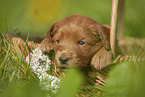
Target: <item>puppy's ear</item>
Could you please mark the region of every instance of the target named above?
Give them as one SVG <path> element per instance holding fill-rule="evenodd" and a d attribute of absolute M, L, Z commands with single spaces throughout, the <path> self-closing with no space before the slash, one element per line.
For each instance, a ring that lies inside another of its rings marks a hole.
<path fill-rule="evenodd" d="M 111 50 L 110 45 L 110 29 L 109 25 L 102 25 L 104 26 L 100 25 L 101 26 L 97 27 L 98 33 L 97 33 L 100 38 L 102 42 L 104 47 L 105 47 L 106 50 L 110 51 Z"/>
<path fill-rule="evenodd" d="M 40 48 L 42 51 L 46 53 L 46 52 L 49 53 L 51 49 L 52 50 L 53 49 L 52 44 L 52 43 L 49 38 L 45 38 L 40 44 Z"/>
<path fill-rule="evenodd" d="M 96 32 L 97 36 L 97 38 L 98 36 L 101 40 L 103 44 L 103 47 L 94 55 L 92 59 L 91 64 L 92 65 L 97 69 L 101 69 L 107 66 L 112 60 L 112 54 L 110 46 L 110 29 L 109 25 L 102 25 L 104 26 L 100 25 L 97 27 L 97 34 Z"/>
<path fill-rule="evenodd" d="M 56 23 L 58 22 L 54 23 L 46 33 L 46 36 L 51 39 L 54 35 L 56 32 L 58 28 L 58 23 Z"/>
<path fill-rule="evenodd" d="M 93 57 L 91 63 L 92 67 L 93 65 L 95 69 L 96 68 L 98 70 L 100 70 L 105 67 L 110 63 L 112 59 L 112 55 L 111 51 L 107 51 L 103 46 Z"/>
<path fill-rule="evenodd" d="M 54 23 L 46 33 L 47 38 L 46 38 L 42 41 L 40 45 L 40 49 L 44 52 L 50 53 L 48 52 L 53 49 L 52 42 L 53 40 L 52 39 L 54 34 L 56 33 L 57 29 L 57 23 Z"/>

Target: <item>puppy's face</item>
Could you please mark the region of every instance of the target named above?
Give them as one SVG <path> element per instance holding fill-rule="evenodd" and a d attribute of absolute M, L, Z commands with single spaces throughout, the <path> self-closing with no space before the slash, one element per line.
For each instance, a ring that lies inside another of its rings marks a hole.
<path fill-rule="evenodd" d="M 60 27 L 57 31 L 53 37 L 53 45 L 55 52 L 55 60 L 58 66 L 64 66 L 75 65 L 79 67 L 82 67 L 87 64 L 96 51 L 98 51 L 103 45 L 101 41 L 96 37 L 94 33 L 90 33 L 90 30 L 92 29 L 87 29 L 83 27 L 79 27 L 79 26 L 75 24 L 70 24 L 72 25 L 65 25 Z"/>
<path fill-rule="evenodd" d="M 51 48 L 55 51 L 55 61 L 57 66 L 61 67 L 72 66 L 76 66 L 80 68 L 82 68 L 88 64 L 89 64 L 92 58 L 95 54 L 97 52 L 102 48 L 104 44 L 102 41 L 100 34 L 103 27 L 92 19 L 88 17 L 84 16 L 76 15 L 72 15 L 52 25 L 50 29 L 48 30 L 47 35 L 47 39 L 46 44 L 48 42 L 50 43 L 45 45 L 49 45 L 49 49 L 51 44 Z M 47 50 L 49 53 L 48 49 L 47 47 Z"/>

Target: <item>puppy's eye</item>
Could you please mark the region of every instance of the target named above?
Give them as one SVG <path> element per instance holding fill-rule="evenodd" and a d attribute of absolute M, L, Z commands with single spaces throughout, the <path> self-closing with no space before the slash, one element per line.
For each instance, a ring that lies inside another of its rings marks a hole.
<path fill-rule="evenodd" d="M 56 40 L 56 43 L 59 44 L 61 42 L 58 40 Z"/>
<path fill-rule="evenodd" d="M 85 43 L 84 41 L 79 41 L 78 44 L 82 46 L 86 44 Z"/>

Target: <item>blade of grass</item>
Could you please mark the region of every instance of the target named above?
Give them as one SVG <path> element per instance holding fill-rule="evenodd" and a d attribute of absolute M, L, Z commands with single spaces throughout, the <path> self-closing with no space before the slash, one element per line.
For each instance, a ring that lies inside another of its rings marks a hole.
<path fill-rule="evenodd" d="M 9 52 L 10 50 L 9 48 L 7 52 L 6 50 L 6 54 L 4 59 L 1 64 L 0 69 L 0 74 L 2 74 L 2 70 L 4 67 L 7 60 L 9 56 Z"/>

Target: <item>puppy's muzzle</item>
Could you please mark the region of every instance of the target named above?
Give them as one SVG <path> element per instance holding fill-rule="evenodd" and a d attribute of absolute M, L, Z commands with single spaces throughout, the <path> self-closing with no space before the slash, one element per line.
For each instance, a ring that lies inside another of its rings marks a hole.
<path fill-rule="evenodd" d="M 62 64 L 67 64 L 67 63 L 69 60 L 69 58 L 65 57 L 59 57 L 59 62 Z"/>

